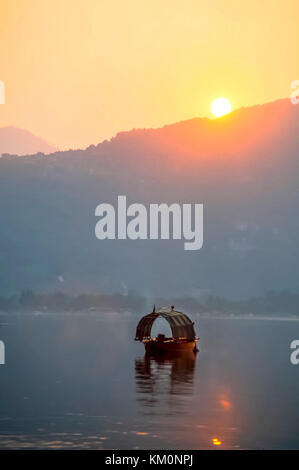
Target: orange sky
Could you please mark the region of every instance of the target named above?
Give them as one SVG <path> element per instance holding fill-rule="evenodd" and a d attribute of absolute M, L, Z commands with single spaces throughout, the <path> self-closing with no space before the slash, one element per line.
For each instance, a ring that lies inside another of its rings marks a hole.
<path fill-rule="evenodd" d="M 183 0 L 131 0 L 0 0 L 0 79 L 6 84 L 6 104 L 0 106 L 0 126 L 11 125 L 27 129 L 62 148 L 83 147 L 110 137 L 119 131 L 139 127 L 153 127 L 197 116 L 210 116 L 210 103 L 216 96 L 225 96 L 231 101 L 233 109 L 289 96 L 291 92 L 290 83 L 299 77 L 299 32 L 299 0 Z"/>

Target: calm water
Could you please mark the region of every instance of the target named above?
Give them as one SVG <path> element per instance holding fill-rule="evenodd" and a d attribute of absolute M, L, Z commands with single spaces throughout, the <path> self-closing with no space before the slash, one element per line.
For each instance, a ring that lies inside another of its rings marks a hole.
<path fill-rule="evenodd" d="M 200 338 L 200 354 L 174 358 L 145 359 L 142 345 L 133 341 L 138 317 L 113 314 L 95 316 L 0 316 L 0 339 L 6 343 L 6 366 L 0 366 L 0 448 L 77 448 L 132 449 L 136 448 L 189 449 L 215 448 L 213 441 L 217 443 L 217 448 L 299 448 L 299 366 L 290 365 L 290 341 L 299 338 L 299 322 L 226 319 L 196 319 L 196 328 Z"/>

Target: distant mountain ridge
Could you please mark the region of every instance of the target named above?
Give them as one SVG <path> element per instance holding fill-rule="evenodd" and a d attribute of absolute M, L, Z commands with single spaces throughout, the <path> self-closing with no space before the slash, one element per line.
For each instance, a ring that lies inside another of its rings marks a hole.
<path fill-rule="evenodd" d="M 0 155 L 4 153 L 14 154 L 19 155 L 34 154 L 40 152 L 48 154 L 57 151 L 55 147 L 50 145 L 44 140 L 25 130 L 10 126 L 11 127 L 4 127 L 0 128 Z"/>
<path fill-rule="evenodd" d="M 136 291 L 141 295 L 168 297 L 207 293 L 238 298 L 260 295 L 271 289 L 299 291 L 298 273 L 299 267 L 299 193 L 298 188 L 299 166 L 298 154 L 299 106 L 292 105 L 288 99 L 257 106 L 239 109 L 221 119 L 193 119 L 155 129 L 135 130 L 119 133 L 112 139 L 82 150 L 73 150 L 43 155 L 30 155 L 20 158 L 5 156 L 0 159 L 0 209 L 1 219 L 0 242 L 0 292 L 8 294 L 24 288 L 45 291 L 61 290 L 72 293 L 91 292 L 107 293 Z M 118 195 L 126 195 L 129 203 L 191 202 L 204 203 L 204 246 L 199 252 L 184 252 L 182 241 L 124 240 L 97 240 L 94 233 L 96 221 L 95 208 L 101 202 L 116 203 Z"/>

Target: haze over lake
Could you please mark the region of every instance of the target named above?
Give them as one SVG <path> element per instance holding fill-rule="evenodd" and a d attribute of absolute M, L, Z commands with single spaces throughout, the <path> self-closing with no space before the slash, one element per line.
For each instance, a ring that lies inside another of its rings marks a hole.
<path fill-rule="evenodd" d="M 134 342 L 135 328 L 140 316 L 114 313 L 100 314 L 65 315 L 57 313 L 48 315 L 2 315 L 0 322 L 0 338 L 4 341 L 6 350 L 6 364 L 0 367 L 0 448 L 66 448 L 125 449 L 147 448 L 164 449 L 198 449 L 215 448 L 214 442 L 218 442 L 217 448 L 256 448 L 261 449 L 298 448 L 299 396 L 298 366 L 290 365 L 290 342 L 299 337 L 299 321 L 249 319 L 204 319 L 194 316 L 200 351 L 196 356 L 145 358 L 143 344 Z"/>

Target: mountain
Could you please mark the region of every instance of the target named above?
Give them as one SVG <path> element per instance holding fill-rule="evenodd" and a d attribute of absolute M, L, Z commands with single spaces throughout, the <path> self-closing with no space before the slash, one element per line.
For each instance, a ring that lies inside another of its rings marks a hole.
<path fill-rule="evenodd" d="M 81 150 L 53 153 L 49 155 L 3 156 L 0 160 L 0 209 L 1 219 L 0 242 L 0 289 L 2 293 L 11 293 L 26 288 L 43 291 L 63 290 L 70 293 L 91 292 L 109 293 L 117 291 L 123 293 L 133 289 L 142 295 L 168 297 L 209 293 L 237 298 L 262 294 L 270 290 L 283 289 L 298 291 L 299 247 L 299 198 L 298 183 L 299 169 L 298 152 L 299 106 L 292 105 L 288 99 L 237 110 L 226 116 L 213 120 L 196 118 L 155 129 L 134 130 L 120 133 L 110 140 Z M 106 202 L 116 204 L 118 195 L 126 195 L 129 203 L 204 203 L 204 245 L 200 251 L 184 251 L 182 240 L 97 240 L 94 233 L 96 223 L 95 208 L 99 203 Z"/>
<path fill-rule="evenodd" d="M 34 154 L 39 152 L 46 153 L 50 153 L 56 150 L 53 146 L 49 145 L 46 141 L 40 138 L 25 130 L 13 127 L 4 127 L 0 129 L 0 155 L 4 153 L 14 154 L 19 155 Z"/>

